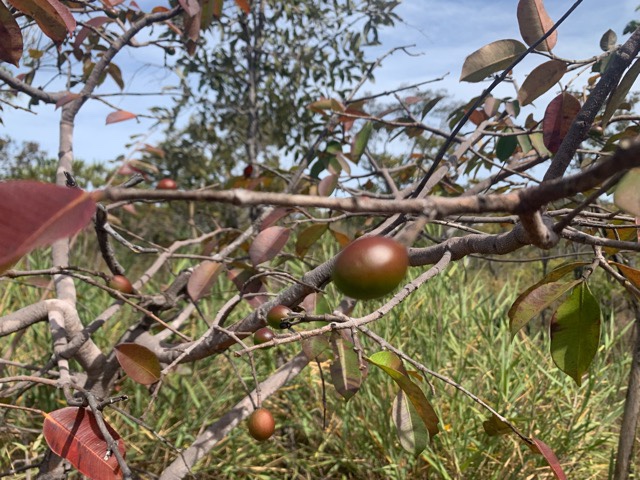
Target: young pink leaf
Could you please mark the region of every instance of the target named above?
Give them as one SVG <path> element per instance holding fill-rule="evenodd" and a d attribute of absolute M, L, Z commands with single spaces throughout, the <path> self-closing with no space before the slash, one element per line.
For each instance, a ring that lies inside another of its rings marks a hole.
<path fill-rule="evenodd" d="M 160 378 L 161 371 L 161 367 L 158 359 L 152 351 L 141 345 L 133 343 L 123 343 L 115 346 L 115 352 L 116 358 L 127 375 L 136 382 L 143 385 L 150 385 L 157 382 Z"/>
<path fill-rule="evenodd" d="M 222 264 L 212 261 L 205 261 L 196 267 L 188 281 L 187 287 L 187 291 L 190 297 L 193 301 L 197 301 L 209 293 L 215 281 L 221 272 L 222 270 Z"/>
<path fill-rule="evenodd" d="M 531 103 L 550 89 L 563 77 L 567 70 L 567 63 L 557 60 L 550 60 L 536 67 L 527 77 L 518 91 L 518 100 L 521 106 L 524 106 Z"/>
<path fill-rule="evenodd" d="M 567 92 L 563 92 L 550 102 L 546 109 L 543 121 L 543 133 L 544 143 L 547 149 L 552 153 L 556 153 L 570 128 L 581 107 L 579 100 Z"/>
<path fill-rule="evenodd" d="M 0 38 L 2 38 L 2 42 L 0 42 L 0 61 L 11 63 L 17 67 L 21 58 L 23 50 L 23 41 L 20 27 L 7 7 L 0 1 Z"/>
<path fill-rule="evenodd" d="M 66 407 L 46 414 L 43 429 L 43 435 L 50 449 L 57 455 L 65 459 L 75 467 L 81 473 L 94 480 L 117 480 L 122 478 L 122 472 L 115 456 L 112 452 L 108 452 L 108 446 L 99 428 L 94 415 L 89 409 L 76 407 Z M 117 444 L 119 451 L 124 458 L 126 454 L 124 442 L 119 435 L 111 426 L 107 424 L 107 429 Z"/>
<path fill-rule="evenodd" d="M 535 437 L 531 437 L 531 439 L 535 445 L 531 448 L 544 457 L 551 468 L 554 474 L 558 480 L 566 480 L 567 478 L 561 466 L 557 457 L 550 447 L 546 444 L 540 440 Z"/>
<path fill-rule="evenodd" d="M 463 65 L 460 81 L 473 82 L 479 82 L 483 80 L 488 76 L 494 73 L 501 71 L 510 65 L 512 62 L 526 51 L 526 47 L 520 41 L 509 39 L 496 41 L 484 46 L 467 57 Z"/>
<path fill-rule="evenodd" d="M 25 254 L 38 247 L 49 245 L 56 240 L 73 235 L 86 226 L 95 212 L 96 206 L 91 195 L 81 190 L 32 181 L 20 180 L 0 183 L 0 272 L 4 271 Z"/>
<path fill-rule="evenodd" d="M 68 33 L 73 33 L 76 26 L 76 21 L 68 8 L 57 0 L 8 0 L 9 3 L 17 9 L 33 18 L 45 35 L 52 39 L 56 43 L 61 43 L 66 37 Z"/>
<path fill-rule="evenodd" d="M 554 23 L 549 16 L 544 6 L 543 0 L 520 0 L 518 4 L 517 15 L 520 32 L 524 41 L 530 46 L 537 41 L 552 28 Z M 539 51 L 551 51 L 555 46 L 557 42 L 557 31 L 554 31 L 551 35 L 535 48 Z"/>
<path fill-rule="evenodd" d="M 110 124 L 137 118 L 137 116 L 130 112 L 122 110 L 118 110 L 109 114 L 106 119 L 106 125 Z"/>
<path fill-rule="evenodd" d="M 278 226 L 272 226 L 263 230 L 256 236 L 249 249 L 249 256 L 254 266 L 256 266 L 272 259 L 281 252 L 288 240 L 290 233 L 290 229 Z"/>

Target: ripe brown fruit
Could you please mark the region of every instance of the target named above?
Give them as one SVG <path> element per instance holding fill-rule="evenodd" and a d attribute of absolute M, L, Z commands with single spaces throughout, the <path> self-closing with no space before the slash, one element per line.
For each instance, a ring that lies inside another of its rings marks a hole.
<path fill-rule="evenodd" d="M 272 340 L 275 336 L 274 332 L 270 328 L 265 327 L 256 331 L 253 336 L 255 345 L 262 344 Z"/>
<path fill-rule="evenodd" d="M 279 329 L 283 328 L 283 320 L 285 320 L 292 311 L 290 308 L 284 305 L 277 305 L 271 308 L 267 314 L 267 321 L 269 325 L 273 328 Z M 284 328 L 286 328 L 286 320 Z"/>
<path fill-rule="evenodd" d="M 122 293 L 129 294 L 133 293 L 133 287 L 131 283 L 125 276 L 119 275 L 115 275 L 110 279 L 109 283 L 109 287 Z"/>
<path fill-rule="evenodd" d="M 161 190 L 175 190 L 179 187 L 178 186 L 176 181 L 170 178 L 162 178 L 158 183 L 156 187 L 156 189 Z"/>
<path fill-rule="evenodd" d="M 409 264 L 407 251 L 405 247 L 394 240 L 385 237 L 375 236 L 360 238 L 347 245 L 338 256 L 333 270 L 333 282 L 340 291 L 351 298 L 362 300 L 378 298 L 387 294 L 395 289 L 404 278 Z"/>
<path fill-rule="evenodd" d="M 275 430 L 275 421 L 270 411 L 264 408 L 258 408 L 250 415 L 248 422 L 249 434 L 255 439 L 259 441 L 264 441 L 270 438 L 273 434 Z"/>

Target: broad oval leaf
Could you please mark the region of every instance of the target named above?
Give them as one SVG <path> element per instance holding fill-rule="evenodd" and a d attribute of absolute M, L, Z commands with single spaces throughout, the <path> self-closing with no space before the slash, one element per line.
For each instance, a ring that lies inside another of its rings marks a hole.
<path fill-rule="evenodd" d="M 499 160 L 504 161 L 508 159 L 515 151 L 518 145 L 518 141 L 517 136 L 514 135 L 510 136 L 505 136 L 499 137 L 496 147 L 496 156 Z"/>
<path fill-rule="evenodd" d="M 540 440 L 535 437 L 531 437 L 531 439 L 534 443 L 534 451 L 541 454 L 545 459 L 551 468 L 554 474 L 558 480 L 565 480 L 567 479 L 566 475 L 563 470 L 557 457 L 551 448 L 546 444 Z"/>
<path fill-rule="evenodd" d="M 7 7 L 0 1 L 0 38 L 2 38 L 2 42 L 0 42 L 0 61 L 11 63 L 17 67 L 21 58 L 23 50 L 23 41 L 20 27 Z"/>
<path fill-rule="evenodd" d="M 563 295 L 582 281 L 581 279 L 568 282 L 552 282 L 541 284 L 537 284 L 520 294 L 508 312 L 508 316 L 510 320 L 510 331 L 513 336 L 533 318 Z"/>
<path fill-rule="evenodd" d="M 254 266 L 256 266 L 272 259 L 281 252 L 287 242 L 290 235 L 290 229 L 278 226 L 273 226 L 265 229 L 260 232 L 253 241 L 249 249 L 249 256 Z"/>
<path fill-rule="evenodd" d="M 106 125 L 110 124 L 137 118 L 137 115 L 127 111 L 123 110 L 119 110 L 109 114 L 106 119 Z"/>
<path fill-rule="evenodd" d="M 550 89 L 563 77 L 567 70 L 567 63 L 557 60 L 550 60 L 536 67 L 527 77 L 518 91 L 518 100 L 521 106 L 524 106 L 531 103 Z"/>
<path fill-rule="evenodd" d="M 330 336 L 329 335 L 321 335 L 308 338 L 302 341 L 302 348 L 309 361 L 316 361 L 323 362 L 334 358 L 332 348 L 328 338 Z"/>
<path fill-rule="evenodd" d="M 339 332 L 334 331 L 331 335 L 330 341 L 334 355 L 334 360 L 330 367 L 330 372 L 333 384 L 337 392 L 347 401 L 355 395 L 361 386 L 362 380 L 362 372 L 360 368 L 358 356 L 354 349 L 354 345 L 350 342 L 343 338 Z"/>
<path fill-rule="evenodd" d="M 143 385 L 150 385 L 160 380 L 161 370 L 161 366 L 159 360 L 153 352 L 147 348 L 141 345 L 133 343 L 123 343 L 114 347 L 117 360 L 127 375 L 136 382 Z"/>
<path fill-rule="evenodd" d="M 599 303 L 591 293 L 586 283 L 582 282 L 572 292 L 568 299 L 560 305 L 552 319 L 550 327 L 551 347 L 551 355 L 558 368 L 574 379 L 578 386 L 582 385 L 582 377 L 587 371 L 597 351 L 599 343 L 601 318 Z"/>
<path fill-rule="evenodd" d="M 318 185 L 318 194 L 321 196 L 330 196 L 335 189 L 338 183 L 338 174 L 330 174 L 321 180 Z"/>
<path fill-rule="evenodd" d="M 543 0 L 520 0 L 518 4 L 517 15 L 520 32 L 524 41 L 528 46 L 532 46 L 536 42 L 553 27 L 553 22 L 546 11 Z M 555 46 L 557 42 L 557 31 L 555 31 L 535 48 L 539 51 L 551 51 Z"/>
<path fill-rule="evenodd" d="M 563 92 L 551 101 L 549 105 L 547 106 L 543 120 L 543 137 L 546 148 L 552 153 L 556 153 L 570 128 L 581 107 L 579 100 L 567 92 Z"/>
<path fill-rule="evenodd" d="M 73 33 L 76 27 L 76 21 L 68 8 L 57 0 L 9 0 L 7 1 L 17 9 L 33 18 L 45 35 L 52 39 L 56 43 L 60 43 L 65 40 L 67 33 Z"/>
<path fill-rule="evenodd" d="M 429 435 L 427 428 L 408 398 L 404 391 L 400 389 L 393 402 L 392 407 L 392 419 L 395 426 L 400 443 L 404 449 L 415 456 L 419 455 L 428 445 Z"/>
<path fill-rule="evenodd" d="M 0 182 L 0 272 L 4 271 L 26 253 L 38 247 L 49 245 L 59 239 L 73 235 L 86 226 L 95 213 L 96 205 L 91 195 L 85 191 L 34 181 L 20 180 L 17 181 Z"/>
<path fill-rule="evenodd" d="M 116 458 L 111 452 L 107 452 L 108 446 L 100 431 L 94 415 L 89 409 L 76 407 L 66 407 L 46 414 L 43 429 L 43 435 L 49 447 L 54 453 L 70 462 L 81 473 L 94 480 L 116 480 L 122 478 L 122 473 Z M 107 424 L 107 429 L 117 444 L 119 451 L 124 458 L 126 453 L 124 443 L 120 436 L 111 426 Z"/>
<path fill-rule="evenodd" d="M 605 52 L 612 50 L 616 47 L 617 39 L 617 35 L 613 30 L 609 29 L 603 35 L 600 40 L 600 48 Z"/>
<path fill-rule="evenodd" d="M 350 157 L 353 162 L 357 164 L 364 153 L 372 133 L 373 128 L 373 124 L 371 121 L 367 121 L 359 132 L 355 136 L 352 143 Z"/>
<path fill-rule="evenodd" d="M 527 49 L 520 41 L 510 39 L 496 41 L 484 46 L 467 57 L 463 65 L 460 81 L 473 82 L 480 82 L 490 75 L 505 69 L 517 58 L 524 53 Z"/>
<path fill-rule="evenodd" d="M 614 202 L 618 207 L 626 212 L 640 217 L 640 168 L 635 168 L 628 171 L 619 182 L 614 193 Z"/>
<path fill-rule="evenodd" d="M 422 420 L 431 436 L 436 435 L 439 431 L 438 425 L 439 420 L 432 406 L 418 385 L 413 382 L 402 363 L 402 361 L 395 353 L 387 351 L 382 351 L 374 354 L 366 360 L 380 368 L 391 377 L 406 394 Z"/>
<path fill-rule="evenodd" d="M 317 242 L 328 229 L 328 224 L 316 224 L 310 226 L 305 229 L 298 235 L 295 248 L 296 254 L 300 257 L 304 257 L 311 246 Z"/>
<path fill-rule="evenodd" d="M 625 100 L 628 94 L 640 73 L 640 59 L 638 59 L 625 74 L 616 88 L 609 98 L 601 120 L 602 127 L 604 128 L 615 112 Z"/>
<path fill-rule="evenodd" d="M 195 268 L 188 281 L 187 286 L 187 291 L 190 297 L 193 301 L 197 301 L 209 293 L 215 281 L 221 272 L 222 270 L 222 263 L 211 261 L 204 261 Z"/>

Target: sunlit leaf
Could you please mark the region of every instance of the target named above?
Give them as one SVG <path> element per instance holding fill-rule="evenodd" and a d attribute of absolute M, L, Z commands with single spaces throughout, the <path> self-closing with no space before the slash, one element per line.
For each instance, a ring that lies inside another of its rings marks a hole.
<path fill-rule="evenodd" d="M 359 132 L 355 136 L 352 143 L 350 157 L 353 162 L 357 164 L 364 152 L 370 139 L 373 128 L 373 122 L 367 121 Z"/>
<path fill-rule="evenodd" d="M 621 272 L 623 276 L 637 288 L 640 288 L 640 270 L 633 268 L 621 263 L 615 262 L 610 261 L 609 264 L 618 268 Z"/>
<path fill-rule="evenodd" d="M 557 60 L 550 60 L 536 67 L 527 77 L 518 91 L 518 100 L 523 107 L 531 103 L 550 89 L 563 77 L 567 70 L 567 63 Z"/>
<path fill-rule="evenodd" d="M 211 261 L 205 261 L 198 265 L 189 278 L 187 285 L 187 291 L 190 297 L 194 302 L 209 294 L 214 283 L 222 270 L 222 263 Z"/>
<path fill-rule="evenodd" d="M 295 248 L 296 254 L 300 257 L 304 257 L 311 246 L 315 244 L 328 229 L 328 224 L 315 224 L 306 228 L 298 234 Z"/>
<path fill-rule="evenodd" d="M 33 18 L 45 35 L 52 39 L 56 43 L 61 43 L 66 37 L 68 33 L 73 33 L 76 27 L 76 21 L 68 8 L 57 0 L 8 0 L 8 2 L 17 9 Z"/>
<path fill-rule="evenodd" d="M 619 83 L 617 87 L 610 96 L 603 114 L 601 122 L 602 127 L 605 127 L 617 109 L 621 107 L 637 78 L 640 73 L 640 58 L 633 63 L 633 64 L 629 70 L 625 74 Z"/>
<path fill-rule="evenodd" d="M 339 332 L 335 331 L 331 333 L 330 341 L 334 356 L 334 360 L 330 368 L 330 372 L 333 384 L 337 392 L 347 401 L 355 395 L 359 389 L 362 382 L 362 372 L 360 368 L 358 356 L 354 349 L 354 345 L 343 337 Z"/>
<path fill-rule="evenodd" d="M 612 50 L 616 47 L 617 39 L 617 35 L 613 30 L 609 29 L 603 35 L 600 40 L 600 48 L 606 52 Z"/>
<path fill-rule="evenodd" d="M 114 347 L 117 360 L 127 375 L 136 382 L 143 385 L 150 385 L 156 382 L 160 379 L 161 367 L 157 357 L 151 350 L 141 345 L 133 343 L 123 343 Z"/>
<path fill-rule="evenodd" d="M 531 439 L 535 445 L 535 450 L 543 456 L 551 468 L 554 474 L 558 480 L 566 480 L 567 478 L 560 464 L 558 459 L 555 454 L 548 445 L 543 442 L 535 437 L 531 437 Z"/>
<path fill-rule="evenodd" d="M 43 429 L 43 435 L 49 447 L 54 453 L 68 461 L 81 473 L 94 480 L 116 480 L 122 478 L 122 473 L 116 458 L 112 452 L 108 452 L 108 446 L 99 428 L 94 415 L 89 409 L 76 407 L 66 407 L 46 414 Z M 126 454 L 123 440 L 113 428 L 107 424 L 107 428 L 110 434 L 117 443 L 118 449 L 122 456 Z"/>
<path fill-rule="evenodd" d="M 402 388 L 394 399 L 392 406 L 392 419 L 396 428 L 399 440 L 404 449 L 415 456 L 419 455 L 428 445 L 429 433 L 424 423 L 411 403 Z"/>
<path fill-rule="evenodd" d="M 526 44 L 531 46 L 537 41 L 553 27 L 553 22 L 546 11 L 542 0 L 520 0 L 518 4 L 517 13 L 518 23 L 521 35 Z M 554 32 L 535 48 L 539 51 L 551 51 L 557 43 L 557 31 Z"/>
<path fill-rule="evenodd" d="M 619 182 L 614 193 L 614 202 L 618 207 L 626 212 L 640 217 L 640 168 L 635 168 L 628 171 Z"/>
<path fill-rule="evenodd" d="M 0 1 L 0 37 L 2 40 L 0 43 L 0 61 L 7 62 L 12 64 L 18 67 L 23 51 L 23 41 L 20 27 L 7 7 Z"/>
<path fill-rule="evenodd" d="M 520 41 L 509 39 L 504 40 L 499 40 L 486 45 L 468 56 L 463 65 L 460 81 L 473 82 L 480 82 L 490 75 L 503 70 L 511 64 L 512 62 L 526 51 L 526 47 Z"/>
<path fill-rule="evenodd" d="M 438 425 L 439 421 L 435 411 L 419 386 L 412 381 L 401 360 L 395 353 L 387 351 L 382 351 L 374 354 L 366 360 L 380 368 L 392 378 L 407 395 L 411 403 L 422 420 L 428 431 L 431 436 L 436 435 L 439 431 Z"/>
<path fill-rule="evenodd" d="M 118 110 L 111 113 L 107 116 L 106 120 L 106 124 L 110 124 L 137 118 L 137 116 L 130 112 L 122 110 Z"/>
<path fill-rule="evenodd" d="M 0 183 L 0 273 L 5 270 L 25 254 L 36 248 L 52 244 L 56 240 L 73 235 L 86 226 L 95 212 L 96 204 L 91 195 L 79 189 L 73 189 L 34 181 L 20 180 Z"/>
<path fill-rule="evenodd" d="M 278 226 L 273 226 L 265 229 L 260 232 L 253 241 L 249 249 L 249 256 L 254 266 L 269 261 L 279 254 L 284 247 L 290 235 L 290 229 Z"/>
<path fill-rule="evenodd" d="M 563 92 L 551 101 L 547 107 L 545 113 L 543 120 L 543 132 L 544 144 L 550 152 L 556 153 L 570 128 L 581 107 L 580 103 L 577 98 L 566 92 Z"/>
<path fill-rule="evenodd" d="M 601 318 L 599 303 L 591 293 L 586 283 L 582 282 L 573 291 L 567 300 L 561 304 L 553 317 L 550 327 L 551 343 L 551 355 L 558 368 L 575 380 L 578 386 L 582 385 L 582 377 L 587 371 L 597 351 L 599 343 Z"/>

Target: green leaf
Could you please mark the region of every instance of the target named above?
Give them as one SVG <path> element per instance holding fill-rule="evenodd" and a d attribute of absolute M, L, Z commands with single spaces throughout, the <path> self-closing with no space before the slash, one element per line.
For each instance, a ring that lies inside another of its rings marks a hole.
<path fill-rule="evenodd" d="M 121 69 L 114 63 L 110 63 L 107 69 L 108 73 L 121 90 L 123 90 L 125 86 L 122 75 Z"/>
<path fill-rule="evenodd" d="M 601 122 L 602 127 L 604 128 L 615 112 L 620 106 L 623 103 L 635 81 L 640 73 L 640 59 L 637 59 L 623 77 L 615 90 L 611 95 L 605 109 Z"/>
<path fill-rule="evenodd" d="M 505 39 L 490 43 L 469 55 L 465 60 L 462 70 L 460 81 L 473 82 L 480 82 L 490 75 L 500 71 L 509 66 L 512 62 L 526 51 L 526 46 L 517 40 Z"/>
<path fill-rule="evenodd" d="M 569 298 L 560 305 L 552 320 L 550 328 L 551 342 L 551 355 L 558 368 L 575 380 L 578 386 L 581 386 L 582 377 L 587 371 L 597 351 L 599 343 L 601 317 L 599 303 L 591 293 L 586 283 L 583 282 L 575 288 Z"/>
<path fill-rule="evenodd" d="M 429 434 L 424 423 L 402 389 L 400 389 L 392 404 L 392 419 L 396 428 L 399 440 L 404 449 L 415 456 L 419 455 L 428 445 Z"/>
<path fill-rule="evenodd" d="M 368 121 L 362 128 L 354 138 L 351 150 L 350 158 L 354 163 L 358 163 L 365 150 L 372 133 L 373 127 L 372 122 Z"/>
<path fill-rule="evenodd" d="M 394 380 L 407 395 L 413 406 L 424 423 L 430 435 L 433 436 L 439 432 L 438 424 L 439 420 L 433 408 L 418 385 L 415 384 L 411 379 L 402 363 L 402 360 L 394 353 L 387 351 L 382 351 L 374 354 L 366 360 L 380 368 Z"/>
<path fill-rule="evenodd" d="M 360 369 L 358 356 L 354 349 L 354 345 L 342 337 L 340 333 L 334 331 L 331 335 L 330 340 L 334 354 L 334 360 L 330 368 L 331 375 L 334 386 L 339 394 L 347 401 L 355 395 L 359 389 L 362 381 L 362 373 Z"/>
<path fill-rule="evenodd" d="M 492 415 L 489 419 L 483 422 L 483 428 L 488 436 L 495 436 L 502 435 L 512 432 L 511 428 L 504 422 L 497 417 L 496 415 Z"/>
<path fill-rule="evenodd" d="M 512 337 L 533 318 L 572 288 L 583 281 L 581 279 L 568 282 L 553 282 L 534 285 L 521 294 L 516 300 L 508 312 Z"/>
<path fill-rule="evenodd" d="M 567 63 L 557 60 L 550 60 L 536 67 L 527 77 L 518 91 L 518 99 L 521 105 L 524 106 L 531 103 L 549 90 L 563 77 L 567 70 Z"/>
<path fill-rule="evenodd" d="M 516 136 L 503 136 L 498 139 L 496 147 L 496 155 L 499 160 L 504 161 L 508 159 L 515 151 L 518 145 L 518 140 Z"/>
<path fill-rule="evenodd" d="M 296 253 L 301 258 L 305 256 L 310 247 L 317 242 L 328 229 L 328 224 L 316 224 L 308 227 L 301 232 L 298 235 L 295 247 Z"/>
<path fill-rule="evenodd" d="M 640 216 L 640 168 L 634 168 L 627 172 L 619 182 L 614 193 L 614 202 L 618 207 L 626 212 L 636 216 Z"/>

